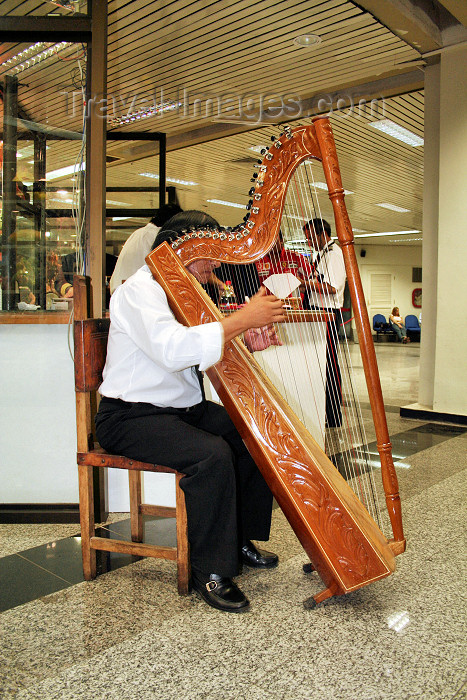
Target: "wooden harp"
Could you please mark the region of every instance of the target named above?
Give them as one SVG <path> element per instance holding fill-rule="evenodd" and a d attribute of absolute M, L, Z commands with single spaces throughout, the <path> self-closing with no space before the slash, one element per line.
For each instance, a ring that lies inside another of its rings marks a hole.
<path fill-rule="evenodd" d="M 222 360 L 207 371 L 208 376 L 309 558 L 325 585 L 325 589 L 310 600 L 314 605 L 332 596 L 350 592 L 389 575 L 395 570 L 395 556 L 405 550 L 398 484 L 393 462 L 373 342 L 353 245 L 353 235 L 346 208 L 332 130 L 328 119 L 318 117 L 309 125 L 286 130 L 267 152 L 260 166 L 255 186 L 250 192 L 253 198 L 251 212 L 245 224 L 233 230 L 206 230 L 188 231 L 170 245 L 165 243 L 150 253 L 146 260 L 154 276 L 164 289 L 176 318 L 185 325 L 195 325 L 221 319 L 220 311 L 184 267 L 196 259 L 209 259 L 236 264 L 252 263 L 265 255 L 277 239 L 288 184 L 296 168 L 307 159 L 321 160 L 334 212 L 336 232 L 343 251 L 376 433 L 386 503 L 394 536 L 388 540 L 354 491 L 290 408 L 241 341 L 237 339 L 226 344 Z"/>

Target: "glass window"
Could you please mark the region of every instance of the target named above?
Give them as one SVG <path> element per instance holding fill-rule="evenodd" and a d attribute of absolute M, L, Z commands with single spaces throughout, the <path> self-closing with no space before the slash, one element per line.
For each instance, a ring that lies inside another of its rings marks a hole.
<path fill-rule="evenodd" d="M 84 257 L 85 170 L 85 146 L 83 113 L 86 60 L 84 45 L 62 42 L 45 48 L 41 45 L 4 45 L 0 71 L 4 86 L 4 97 L 0 110 L 3 137 L 0 150 L 2 189 L 1 214 L 1 310 L 5 312 L 26 312 L 64 311 L 71 307 L 73 270 L 81 268 Z"/>
<path fill-rule="evenodd" d="M 88 5 L 87 0 L 29 0 L 27 3 L 22 0 L 9 0 L 6 2 L 2 2 L 2 16 L 46 16 L 50 17 L 57 16 L 81 16 L 88 12 Z"/>

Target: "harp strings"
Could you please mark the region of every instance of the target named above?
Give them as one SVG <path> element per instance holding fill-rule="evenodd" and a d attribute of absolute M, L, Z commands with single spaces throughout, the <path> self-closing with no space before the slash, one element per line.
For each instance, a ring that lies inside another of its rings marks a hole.
<path fill-rule="evenodd" d="M 339 333 L 336 324 L 306 322 L 281 324 L 279 334 L 284 344 L 281 348 L 273 346 L 263 353 L 268 355 L 268 368 L 264 367 L 262 353 L 257 353 L 256 358 L 281 390 L 287 403 L 306 426 L 350 485 L 380 527 L 382 520 L 374 471 L 379 465 L 379 459 L 372 460 L 368 449 L 362 409 L 358 398 L 347 333 Z M 281 233 L 286 246 L 284 252 L 281 245 L 274 245 L 264 260 L 246 265 L 223 265 L 215 271 L 222 280 L 231 280 L 240 304 L 257 291 L 260 285 L 269 275 L 289 269 L 293 274 L 297 258 L 303 267 L 301 277 L 307 277 L 317 254 L 317 236 L 313 231 L 307 240 L 303 233 L 303 226 L 312 219 L 324 220 L 319 200 L 318 191 L 310 161 L 306 161 L 296 169 L 288 186 L 281 223 Z M 326 427 L 323 409 L 323 397 L 327 381 L 329 393 L 332 397 L 332 423 L 339 427 Z M 304 285 L 287 300 L 291 305 L 300 304 L 301 298 L 315 299 L 308 281 Z M 318 296 L 317 306 L 323 309 L 333 308 L 333 301 L 328 291 L 322 291 Z M 320 268 L 332 282 L 333 275 L 328 260 L 328 254 L 320 254 Z M 311 428 L 307 423 L 311 404 L 315 422 Z M 338 372 L 326 372 L 327 361 L 339 368 Z M 294 251 L 290 241 L 300 241 L 300 253 Z M 218 303 L 220 291 L 217 287 L 211 295 Z M 326 346 L 329 356 L 326 362 Z"/>
<path fill-rule="evenodd" d="M 332 399 L 332 423 L 338 427 L 326 427 L 322 414 L 319 420 L 320 437 L 328 455 L 342 474 L 351 485 L 374 519 L 381 525 L 381 516 L 377 493 L 373 464 L 368 448 L 362 410 L 356 389 L 348 338 L 345 332 L 338 335 L 338 326 L 332 323 L 286 324 L 289 341 L 295 347 L 303 347 L 298 360 L 296 351 L 289 363 L 288 385 L 303 391 L 304 376 L 307 384 L 306 390 L 316 409 L 319 403 L 318 394 L 328 382 L 328 393 Z M 310 239 L 304 240 L 303 227 L 310 219 L 324 219 L 319 202 L 318 189 L 310 163 L 306 162 L 297 168 L 288 189 L 281 226 L 284 241 L 290 245 L 291 240 L 300 240 L 300 244 L 307 267 L 316 259 L 318 246 L 316 233 L 312 230 Z M 287 251 L 281 255 L 280 249 L 275 248 L 270 252 L 271 266 L 275 271 L 288 264 Z M 325 289 L 318 294 L 319 302 L 315 305 L 323 309 L 332 309 L 334 305 L 332 295 Z M 333 282 L 333 275 L 328 256 L 325 252 L 320 254 L 320 269 L 325 271 L 325 276 Z M 312 350 L 319 345 L 328 349 L 328 360 L 340 371 L 326 372 L 326 352 L 316 356 Z M 306 282 L 301 291 L 304 298 L 314 299 L 310 283 Z M 302 400 L 298 399 L 299 412 L 293 405 L 294 401 L 286 398 L 302 420 L 305 412 Z M 296 260 L 297 253 L 289 257 Z M 330 342 L 329 333 L 334 342 Z"/>

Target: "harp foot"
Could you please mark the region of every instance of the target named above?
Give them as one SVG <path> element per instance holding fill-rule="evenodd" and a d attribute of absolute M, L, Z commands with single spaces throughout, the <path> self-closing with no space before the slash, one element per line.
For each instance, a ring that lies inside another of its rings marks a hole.
<path fill-rule="evenodd" d="M 316 570 L 311 562 L 307 562 L 309 563 L 304 564 L 302 568 L 304 573 L 310 573 Z"/>
<path fill-rule="evenodd" d="M 305 609 L 313 609 L 321 603 L 326 600 L 334 596 L 338 589 L 337 583 L 333 583 L 331 586 L 317 594 L 305 600 L 303 604 Z"/>

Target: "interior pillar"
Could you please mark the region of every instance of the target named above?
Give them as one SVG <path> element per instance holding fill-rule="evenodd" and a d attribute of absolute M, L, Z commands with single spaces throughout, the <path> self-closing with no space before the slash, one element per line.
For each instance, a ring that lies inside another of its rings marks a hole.
<path fill-rule="evenodd" d="M 467 415 L 467 396 L 465 390 L 467 375 L 466 349 L 467 345 L 466 325 L 464 321 L 464 307 L 467 296 L 467 218 L 465 214 L 465 194 L 467 186 L 467 78 L 464 67 L 467 60 L 467 49 L 464 47 L 442 52 L 439 64 L 427 67 L 425 77 L 425 173 L 423 220 L 423 298 L 419 404 L 441 414 Z"/>

